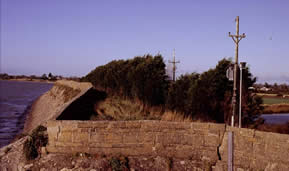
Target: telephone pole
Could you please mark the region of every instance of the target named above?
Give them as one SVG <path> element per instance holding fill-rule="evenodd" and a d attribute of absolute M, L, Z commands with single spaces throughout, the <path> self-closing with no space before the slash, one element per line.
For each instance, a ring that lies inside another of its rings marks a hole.
<path fill-rule="evenodd" d="M 236 22 L 236 35 L 231 35 L 230 31 L 229 34 L 229 38 L 230 36 L 233 40 L 236 46 L 235 49 L 235 56 L 234 73 L 234 84 L 233 91 L 232 106 L 233 114 L 232 112 L 231 126 L 234 126 L 234 117 L 236 113 L 237 109 L 236 103 L 237 89 L 237 81 L 238 63 L 238 51 L 239 43 L 241 39 L 246 37 L 244 32 L 242 35 L 239 35 L 239 16 L 237 16 L 235 20 Z"/>
<path fill-rule="evenodd" d="M 180 63 L 180 61 L 175 61 L 175 50 L 174 48 L 173 55 L 173 61 L 168 60 L 170 61 L 168 62 L 173 64 L 173 82 L 175 82 L 175 77 L 176 67 L 176 63 Z"/>

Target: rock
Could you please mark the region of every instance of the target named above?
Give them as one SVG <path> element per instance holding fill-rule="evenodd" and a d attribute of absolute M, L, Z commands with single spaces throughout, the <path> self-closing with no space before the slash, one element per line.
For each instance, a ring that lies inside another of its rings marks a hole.
<path fill-rule="evenodd" d="M 19 163 L 17 167 L 18 171 L 20 171 L 24 170 L 23 166 L 24 168 L 24 163 L 20 162 L 22 163 Z"/>
<path fill-rule="evenodd" d="M 185 164 L 185 161 L 180 161 L 180 164 L 183 165 Z"/>
<path fill-rule="evenodd" d="M 30 167 L 33 167 L 33 163 L 26 165 L 23 167 L 25 170 L 32 168 Z"/>
<path fill-rule="evenodd" d="M 91 169 L 90 171 L 97 171 L 95 169 Z"/>
<path fill-rule="evenodd" d="M 41 147 L 41 153 L 42 155 L 46 155 L 47 153 L 46 147 Z"/>
<path fill-rule="evenodd" d="M 40 171 L 46 171 L 46 169 L 45 168 L 41 168 Z"/>
<path fill-rule="evenodd" d="M 59 171 L 72 171 L 72 169 L 64 168 Z"/>

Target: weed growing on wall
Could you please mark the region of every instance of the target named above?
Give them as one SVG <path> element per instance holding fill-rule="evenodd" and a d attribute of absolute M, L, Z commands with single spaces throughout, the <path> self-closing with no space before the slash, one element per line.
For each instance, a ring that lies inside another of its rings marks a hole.
<path fill-rule="evenodd" d="M 23 152 L 27 160 L 32 160 L 36 158 L 39 154 L 40 152 L 40 148 L 47 145 L 48 141 L 48 137 L 46 133 L 47 128 L 41 125 L 34 130 L 33 131 L 31 135 L 25 142 L 23 148 Z"/>
<path fill-rule="evenodd" d="M 127 157 L 119 156 L 121 157 L 114 157 L 110 158 L 109 162 L 111 167 L 112 167 L 112 170 L 115 171 L 127 171 L 131 170 L 129 168 L 129 162 Z"/>

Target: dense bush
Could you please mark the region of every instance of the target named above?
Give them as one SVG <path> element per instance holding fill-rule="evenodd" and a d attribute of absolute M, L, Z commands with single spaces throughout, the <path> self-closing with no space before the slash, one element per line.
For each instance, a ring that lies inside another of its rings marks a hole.
<path fill-rule="evenodd" d="M 162 56 L 160 55 L 153 56 L 149 55 L 146 55 L 142 57 L 136 57 L 132 59 L 127 60 L 123 60 L 113 61 L 103 66 L 98 67 L 82 79 L 84 81 L 89 81 L 96 87 L 104 88 L 107 92 L 119 95 L 126 97 L 136 98 L 142 101 L 148 105 L 159 105 L 165 103 L 165 97 L 167 93 L 168 84 L 169 84 Z"/>
<path fill-rule="evenodd" d="M 233 61 L 226 59 L 219 61 L 216 67 L 200 74 L 194 73 L 182 75 L 174 82 L 169 82 L 168 77 L 165 72 L 165 65 L 161 55 L 154 56 L 148 55 L 141 57 L 136 57 L 132 59 L 113 61 L 105 65 L 97 67 L 81 80 L 86 81 L 90 81 L 95 87 L 104 89 L 109 93 L 111 93 L 134 99 L 140 99 L 144 104 L 151 105 L 162 105 L 171 110 L 184 115 L 203 120 L 212 121 L 220 123 L 229 122 L 232 111 L 231 107 L 232 101 L 232 96 L 233 82 L 226 79 L 226 71 Z M 249 124 L 253 122 L 256 117 L 262 110 L 261 104 L 262 100 L 252 95 L 246 90 L 254 84 L 256 80 L 246 67 L 243 71 L 243 87 L 242 106 L 243 120 L 245 124 Z"/>
<path fill-rule="evenodd" d="M 181 112 L 186 115 L 190 115 L 194 118 L 198 118 L 204 120 L 214 121 L 220 123 L 229 122 L 232 111 L 231 106 L 232 89 L 233 83 L 226 78 L 226 70 L 232 63 L 231 61 L 226 59 L 222 59 L 215 68 L 209 70 L 201 74 L 193 73 L 189 75 L 184 75 L 180 76 L 178 80 L 170 86 L 168 93 L 167 103 L 167 107 L 171 109 L 176 111 Z M 247 91 L 249 87 L 253 85 L 257 78 L 253 78 L 247 67 L 243 72 L 243 81 L 242 110 L 243 116 L 242 118 L 245 124 L 249 124 L 253 122 L 257 115 L 261 113 L 262 107 L 259 105 L 263 102 L 260 98 L 253 96 Z"/>

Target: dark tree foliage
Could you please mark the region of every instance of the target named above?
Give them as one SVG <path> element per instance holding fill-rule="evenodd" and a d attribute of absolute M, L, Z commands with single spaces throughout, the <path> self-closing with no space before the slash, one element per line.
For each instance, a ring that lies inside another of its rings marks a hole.
<path fill-rule="evenodd" d="M 189 75 L 183 75 L 174 83 L 170 87 L 168 92 L 167 101 L 167 107 L 171 109 L 193 117 L 194 118 L 199 118 L 205 120 L 209 120 L 221 123 L 227 122 L 228 123 L 232 113 L 231 102 L 233 83 L 226 78 L 226 71 L 228 67 L 232 64 L 231 60 L 221 59 L 215 68 L 209 70 L 199 75 L 200 74 L 193 73 Z M 261 113 L 262 107 L 259 105 L 262 104 L 262 100 L 257 97 L 253 96 L 247 91 L 248 87 L 252 86 L 255 82 L 257 78 L 253 78 L 247 67 L 243 71 L 243 94 L 242 99 L 243 103 L 242 107 L 243 113 L 243 117 L 242 118 L 245 124 L 249 124 L 253 122 L 257 115 Z"/>
<path fill-rule="evenodd" d="M 180 76 L 175 82 L 169 82 L 166 74 L 164 61 L 161 55 L 152 56 L 150 55 L 140 56 L 127 60 L 121 60 L 113 61 L 105 65 L 97 67 L 81 80 L 91 82 L 95 87 L 103 89 L 110 94 L 114 94 L 133 99 L 136 98 L 140 100 L 146 105 L 165 105 L 167 109 L 175 111 L 194 118 L 221 123 L 229 123 L 232 112 L 232 96 L 233 82 L 226 79 L 226 71 L 233 62 L 229 59 L 223 59 L 219 61 L 215 68 L 209 70 L 201 74 L 193 73 Z M 243 91 L 242 102 L 243 123 L 247 124 L 251 124 L 257 116 L 262 110 L 262 99 L 251 95 L 247 88 L 252 86 L 256 80 L 249 71 L 249 67 L 243 70 Z"/>
<path fill-rule="evenodd" d="M 190 113 L 190 106 L 191 92 L 190 94 L 192 87 L 193 89 L 195 85 L 196 87 L 196 83 L 199 78 L 199 74 L 195 73 L 190 74 L 182 75 L 175 81 L 177 82 L 172 82 L 171 86 L 169 87 L 167 99 L 166 104 L 167 108 L 180 112 L 186 115 Z"/>
<path fill-rule="evenodd" d="M 146 55 L 142 57 L 136 57 L 132 59 L 126 60 L 121 60 L 113 61 L 105 65 L 98 67 L 82 79 L 84 81 L 89 81 L 96 87 L 104 88 L 107 92 L 119 95 L 126 97 L 135 98 L 142 100 L 145 104 L 150 105 L 159 105 L 164 104 L 167 92 L 169 82 L 165 70 L 165 65 L 161 55 L 152 56 L 150 55 Z"/>

